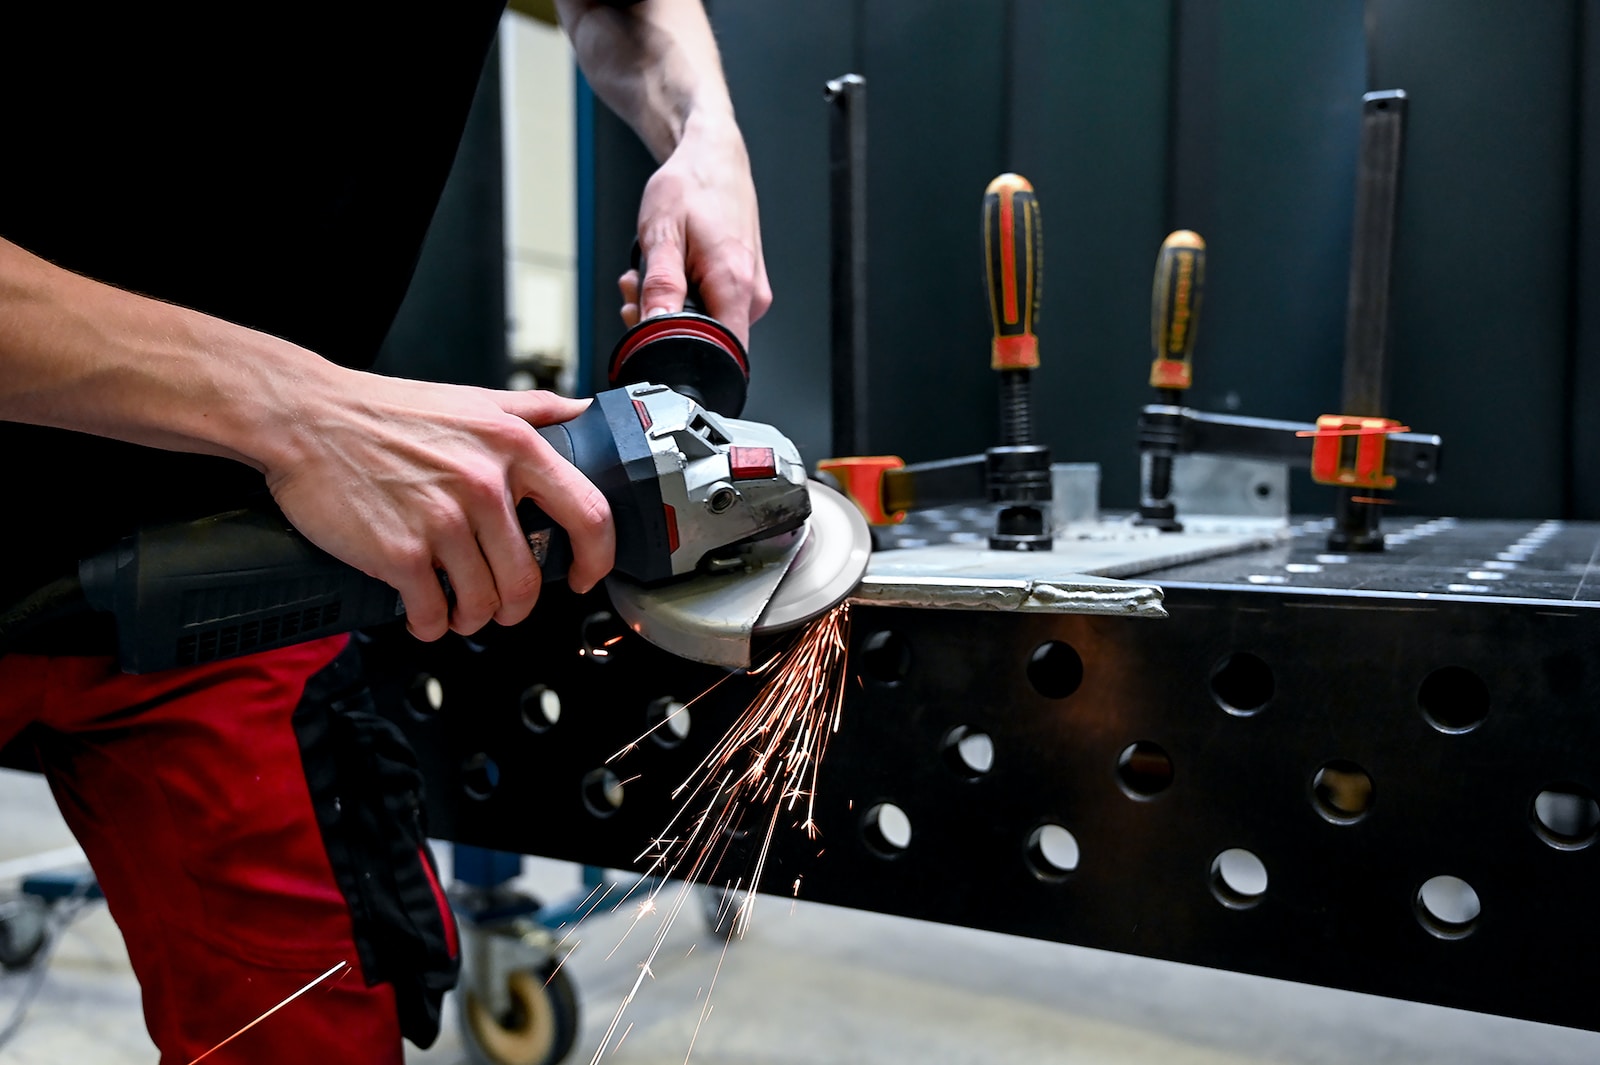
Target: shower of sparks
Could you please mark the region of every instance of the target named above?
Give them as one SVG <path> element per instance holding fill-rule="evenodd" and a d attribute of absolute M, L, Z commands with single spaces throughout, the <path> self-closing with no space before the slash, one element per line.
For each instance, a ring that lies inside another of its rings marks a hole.
<path fill-rule="evenodd" d="M 732 923 L 689 1045 L 690 1054 L 711 1011 L 711 998 L 729 943 L 747 932 L 773 840 L 785 820 L 813 841 L 821 834 L 814 816 L 819 770 L 831 736 L 840 728 L 845 691 L 849 627 L 848 604 L 842 604 L 809 624 L 793 643 L 748 675 L 765 677 L 758 694 L 699 765 L 671 795 L 684 804 L 637 860 L 646 865 L 639 881 L 614 904 L 613 913 L 642 885 L 651 884 L 623 936 L 624 941 L 645 915 L 660 912 L 662 919 L 636 979 L 623 999 L 590 1064 L 599 1064 L 645 978 L 654 976 L 651 966 L 695 885 L 708 883 L 718 873 L 735 840 L 746 834 L 758 840 L 752 867 L 730 885 L 715 921 Z M 613 762 L 636 749 L 655 729 L 664 727 L 673 715 L 667 715 L 639 738 L 612 756 Z M 677 882 L 673 897 L 656 902 L 667 883 Z"/>

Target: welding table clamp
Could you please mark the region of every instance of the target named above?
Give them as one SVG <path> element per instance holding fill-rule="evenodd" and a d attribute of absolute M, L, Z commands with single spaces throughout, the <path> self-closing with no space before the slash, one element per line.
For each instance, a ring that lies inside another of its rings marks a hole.
<path fill-rule="evenodd" d="M 1043 260 L 1040 204 L 1030 181 L 1016 173 L 1003 173 L 988 183 L 981 204 L 981 224 L 992 336 L 990 365 L 999 377 L 1000 443 L 979 454 L 911 464 L 894 455 L 841 455 L 818 462 L 819 474 L 851 498 L 873 526 L 898 524 L 912 511 L 980 503 L 1002 504 L 988 541 L 990 549 L 1005 551 L 1049 551 L 1054 544 L 1047 511 L 1052 498 L 1050 449 L 1034 440 L 1030 375 L 1041 365 L 1036 331 Z"/>
<path fill-rule="evenodd" d="M 853 506 L 822 484 L 807 478 L 795 445 L 770 425 L 722 417 L 665 385 L 639 381 L 602 392 L 582 414 L 568 422 L 539 429 L 541 436 L 596 484 L 609 502 L 617 530 L 616 565 L 606 584 L 620 615 L 639 634 L 680 656 L 732 668 L 749 666 L 753 637 L 796 628 L 842 601 L 863 577 L 869 553 L 868 531 Z M 211 661 L 392 622 L 405 613 L 397 591 L 314 547 L 269 502 L 193 521 L 146 527 L 80 563 L 77 574 L 57 581 L 0 614 L 0 646 L 66 614 L 97 611 L 115 618 L 118 662 L 125 671 L 139 673 Z M 546 581 L 563 579 L 573 556 L 566 532 L 528 500 L 517 513 Z"/>

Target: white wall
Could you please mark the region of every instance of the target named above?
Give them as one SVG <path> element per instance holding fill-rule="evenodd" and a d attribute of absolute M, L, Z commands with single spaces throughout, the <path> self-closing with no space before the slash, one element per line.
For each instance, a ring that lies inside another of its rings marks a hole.
<path fill-rule="evenodd" d="M 511 351 L 514 362 L 536 358 L 561 364 L 558 388 L 570 393 L 573 389 L 577 333 L 574 64 L 566 39 L 558 28 L 509 10 L 503 18 L 500 36 L 505 149 L 508 308 L 511 319 Z"/>

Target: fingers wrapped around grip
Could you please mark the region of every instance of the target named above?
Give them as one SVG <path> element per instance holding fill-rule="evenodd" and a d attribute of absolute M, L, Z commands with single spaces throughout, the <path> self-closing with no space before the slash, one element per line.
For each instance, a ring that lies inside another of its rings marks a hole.
<path fill-rule="evenodd" d="M 538 597 L 543 580 L 517 517 L 517 503 L 529 498 L 569 533 L 574 556 L 567 576 L 576 590 L 585 591 L 610 571 L 614 556 L 614 536 L 608 502 L 585 476 L 557 453 L 536 429 L 580 415 L 589 403 L 544 392 L 513 392 L 404 380 L 352 372 L 345 385 L 311 397 L 304 421 L 317 431 L 296 434 L 283 462 L 266 470 L 269 487 L 285 515 L 309 540 L 337 558 L 393 586 L 401 594 L 410 630 L 420 639 L 433 641 L 449 630 L 470 634 L 492 621 L 512 625 L 526 618 Z"/>
<path fill-rule="evenodd" d="M 448 629 L 463 634 L 473 634 L 491 621 L 514 626 L 529 615 L 542 589 L 543 578 L 517 517 L 516 503 L 529 498 L 567 532 L 574 557 L 566 576 L 575 592 L 586 592 L 602 579 L 614 563 L 615 539 L 609 504 L 585 475 L 565 460 L 534 430 L 534 426 L 564 420 L 565 404 L 555 407 L 531 392 L 527 400 L 508 399 L 506 406 L 525 421 L 526 431 L 516 433 L 515 459 L 508 465 L 503 483 L 475 485 L 473 504 L 435 534 L 436 565 L 444 574 L 451 592 L 447 616 Z M 446 619 L 431 612 L 423 619 L 411 618 L 412 631 L 424 640 L 443 634 Z"/>
<path fill-rule="evenodd" d="M 566 530 L 572 543 L 573 560 L 568 573 L 568 583 L 579 593 L 588 591 L 610 571 L 615 561 L 615 529 L 608 501 L 583 473 L 560 457 L 542 437 L 530 430 L 532 461 L 513 468 L 513 500 L 530 499 Z M 547 393 L 506 393 L 512 399 L 507 409 L 535 428 L 570 420 L 587 407 L 588 401 L 566 400 Z M 515 522 L 514 503 L 511 521 Z"/>

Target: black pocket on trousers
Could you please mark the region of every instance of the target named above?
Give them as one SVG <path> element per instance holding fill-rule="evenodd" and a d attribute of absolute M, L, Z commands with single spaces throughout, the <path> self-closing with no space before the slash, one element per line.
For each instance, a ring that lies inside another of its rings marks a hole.
<path fill-rule="evenodd" d="M 455 985 L 459 969 L 458 931 L 427 843 L 422 777 L 415 754 L 398 728 L 376 713 L 354 643 L 309 681 L 294 720 L 310 791 L 335 876 L 350 907 L 359 959 L 369 985 L 388 981 L 394 988 L 403 1036 L 421 1048 L 429 1047 L 438 1036 L 443 995 Z"/>

